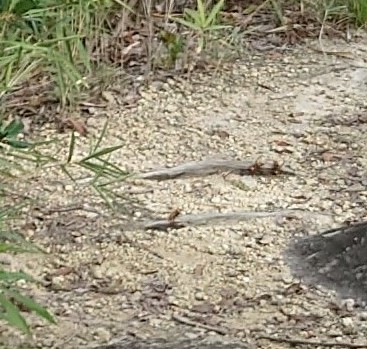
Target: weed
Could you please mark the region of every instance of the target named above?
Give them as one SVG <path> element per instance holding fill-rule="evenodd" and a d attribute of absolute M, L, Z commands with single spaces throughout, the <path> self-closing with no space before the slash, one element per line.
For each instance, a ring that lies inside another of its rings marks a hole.
<path fill-rule="evenodd" d="M 348 3 L 348 8 L 350 12 L 354 18 L 358 26 L 362 27 L 366 26 L 367 22 L 367 1 L 363 0 L 349 0 Z"/>
<path fill-rule="evenodd" d="M 210 9 L 204 4 L 203 0 L 197 0 L 197 10 L 189 9 L 185 9 L 184 14 L 184 18 L 171 17 L 173 20 L 197 33 L 199 36 L 199 41 L 198 46 L 197 53 L 200 53 L 205 47 L 208 34 L 221 30 L 226 29 L 232 27 L 228 25 L 222 25 L 218 23 L 220 12 L 224 5 L 225 0 L 220 0 Z"/>
<path fill-rule="evenodd" d="M 179 34 L 161 30 L 160 37 L 160 38 L 163 42 L 168 52 L 168 60 L 167 65 L 170 67 L 175 64 L 180 54 L 183 52 L 184 48 L 184 41 L 181 35 Z"/>
<path fill-rule="evenodd" d="M 324 26 L 327 22 L 331 23 L 335 22 L 339 23 L 343 23 L 347 22 L 354 25 L 358 27 L 364 27 L 367 22 L 367 2 L 364 0 L 349 0 L 345 1 L 341 0 L 318 0 L 316 1 L 312 0 L 306 3 L 305 8 L 315 9 L 317 13 L 317 17 L 320 22 Z"/>
<path fill-rule="evenodd" d="M 22 312 L 33 312 L 40 317 L 54 324 L 55 321 L 50 313 L 42 306 L 30 298 L 18 291 L 15 286 L 18 281 L 23 280 L 29 282 L 36 282 L 31 276 L 23 272 L 9 272 L 0 266 L 0 318 L 6 321 L 9 325 L 13 326 L 26 333 L 29 333 L 29 327 Z M 15 214 L 17 214 L 20 207 L 14 207 L 8 208 L 2 208 L 0 211 L 0 254 L 9 253 L 15 254 L 18 253 L 39 253 L 43 251 L 29 243 L 20 235 L 15 232 L 8 231 L 5 224 L 9 219 L 13 219 Z M 0 159 L 1 164 L 7 164 L 7 168 L 3 165 L 0 173 L 3 177 L 7 175 L 13 177 L 7 170 L 8 169 L 14 167 L 14 162 L 9 165 L 8 148 L 12 149 L 19 150 L 31 147 L 30 143 L 17 139 L 23 128 L 22 122 L 13 121 L 6 125 L 1 125 L 0 130 L 0 151 L 3 155 Z M 4 197 L 4 191 L 2 190 L 0 196 Z"/>
<path fill-rule="evenodd" d="M 74 155 L 76 136 L 72 132 L 67 159 L 63 161 L 50 156 L 43 155 L 36 150 L 36 146 L 45 145 L 45 142 L 31 143 L 19 139 L 24 127 L 20 121 L 13 121 L 7 124 L 0 124 L 0 158 L 2 183 L 5 183 L 5 177 L 16 181 L 23 168 L 21 164 L 24 160 L 34 162 L 39 171 L 48 166 L 59 166 L 68 177 L 75 181 L 69 170 L 70 166 L 78 166 L 88 171 L 92 174 L 89 184 L 105 201 L 113 209 L 113 191 L 109 190 L 109 186 L 126 178 L 128 174 L 117 166 L 111 163 L 108 158 L 111 154 L 122 147 L 121 145 L 103 148 L 100 143 L 106 138 L 107 122 L 99 137 L 91 149 L 88 155 L 79 160 L 74 160 Z M 31 276 L 23 272 L 10 272 L 0 267 L 0 319 L 7 321 L 11 325 L 24 332 L 29 333 L 29 326 L 23 314 L 25 312 L 32 312 L 51 323 L 56 323 L 51 314 L 42 306 L 32 299 L 18 291 L 16 285 L 21 280 L 28 282 L 36 282 Z M 6 222 L 13 220 L 19 212 L 20 207 L 3 208 L 0 211 L 0 253 L 45 253 L 29 242 L 16 232 L 8 232 Z M 1 189 L 0 195 L 5 199 L 6 193 L 6 184 Z M 30 203 L 24 202 L 22 207 Z"/>
<path fill-rule="evenodd" d="M 9 0 L 1 2 L 0 9 L 0 67 L 0 98 L 10 91 L 31 79 L 32 83 L 38 83 L 41 77 L 47 75 L 57 88 L 55 92 L 62 105 L 71 104 L 82 88 L 88 88 L 87 78 L 92 72 L 91 56 L 85 45 L 85 39 L 92 40 L 97 32 L 99 37 L 103 34 L 106 17 L 114 2 L 108 0 L 95 2 L 96 1 L 26 0 Z"/>

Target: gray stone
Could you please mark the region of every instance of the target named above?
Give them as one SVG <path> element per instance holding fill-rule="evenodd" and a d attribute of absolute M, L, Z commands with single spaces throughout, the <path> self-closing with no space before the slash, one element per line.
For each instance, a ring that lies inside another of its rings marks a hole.
<path fill-rule="evenodd" d="M 287 252 L 287 258 L 293 272 L 294 276 L 312 284 L 317 284 L 333 290 L 344 298 L 357 298 L 365 302 L 367 301 L 367 246 L 366 242 L 367 234 L 367 222 L 363 222 L 341 228 L 329 230 L 318 235 L 301 239 L 292 243 Z"/>

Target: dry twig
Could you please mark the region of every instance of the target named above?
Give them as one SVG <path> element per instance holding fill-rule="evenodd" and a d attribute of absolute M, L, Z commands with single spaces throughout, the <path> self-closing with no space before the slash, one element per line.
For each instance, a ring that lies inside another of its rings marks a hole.
<path fill-rule="evenodd" d="M 176 314 L 172 314 L 172 319 L 180 323 L 194 327 L 197 327 L 205 329 L 211 331 L 215 332 L 221 335 L 227 335 L 229 331 L 224 328 L 221 327 L 204 324 L 200 322 L 196 321 L 194 321 L 185 317 Z"/>
<path fill-rule="evenodd" d="M 127 224 L 119 224 L 113 227 L 128 231 L 140 229 L 147 230 L 160 230 L 165 231 L 170 228 L 177 229 L 183 228 L 189 226 L 216 225 L 225 224 L 235 224 L 239 222 L 251 219 L 256 219 L 274 217 L 277 222 L 279 218 L 300 218 L 306 216 L 310 216 L 314 217 L 321 216 L 328 216 L 332 214 L 311 212 L 299 210 L 280 210 L 282 211 L 267 212 L 261 211 L 257 212 L 245 211 L 229 212 L 225 213 L 217 212 L 210 212 L 198 214 L 180 215 L 173 220 L 165 219 L 135 222 L 130 222 Z"/>
<path fill-rule="evenodd" d="M 295 173 L 285 169 L 283 170 L 276 161 L 262 163 L 260 164 L 256 161 L 217 160 L 202 160 L 204 161 L 186 163 L 175 167 L 158 170 L 137 175 L 137 178 L 141 179 L 156 180 L 165 180 L 179 178 L 193 177 L 210 175 L 223 172 L 228 172 L 240 175 L 265 175 L 269 176 L 276 175 L 295 175 Z"/>
<path fill-rule="evenodd" d="M 184 215 L 176 217 L 175 220 L 166 220 L 168 219 L 147 222 L 143 224 L 143 229 L 147 230 L 151 229 L 156 230 L 166 230 L 169 228 L 182 228 L 188 226 L 215 225 L 227 223 L 237 223 L 241 221 L 258 218 L 279 217 L 283 217 L 296 218 L 296 211 L 292 210 L 282 210 L 284 211 L 266 212 L 256 212 L 244 211 L 224 213 L 216 212 L 197 214 Z"/>

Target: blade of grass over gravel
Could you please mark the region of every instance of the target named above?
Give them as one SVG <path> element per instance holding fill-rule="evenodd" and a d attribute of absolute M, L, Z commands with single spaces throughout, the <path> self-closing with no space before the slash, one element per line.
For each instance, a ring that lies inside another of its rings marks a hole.
<path fill-rule="evenodd" d="M 39 316 L 51 323 L 55 324 L 56 322 L 50 313 L 44 308 L 30 298 L 25 296 L 21 294 L 15 290 L 9 289 L 8 289 L 4 291 L 4 294 L 15 301 L 19 304 L 20 304 L 28 310 L 34 312 Z"/>
<path fill-rule="evenodd" d="M 22 280 L 33 282 L 35 281 L 35 279 L 31 277 L 31 276 L 25 273 L 21 272 L 7 272 L 3 270 L 0 269 L 0 282 L 6 282 L 13 281 L 11 282 Z"/>
<path fill-rule="evenodd" d="M 124 145 L 117 145 L 119 146 L 115 146 L 104 148 L 100 150 L 96 150 L 93 153 L 82 159 L 83 162 L 92 159 L 97 159 L 101 156 L 109 154 L 116 151 L 117 150 L 121 149 L 123 146 Z"/>
<path fill-rule="evenodd" d="M 2 293 L 0 293 L 0 317 L 4 320 L 10 325 L 16 328 L 25 333 L 30 333 L 28 324 L 27 323 L 25 319 L 21 314 L 19 308 Z"/>
<path fill-rule="evenodd" d="M 102 141 L 105 139 L 108 127 L 108 118 L 104 124 L 103 129 L 102 129 L 98 138 L 94 146 L 91 151 L 91 154 L 95 153 L 100 146 Z"/>
<path fill-rule="evenodd" d="M 74 130 L 71 134 L 71 138 L 69 144 L 69 149 L 67 158 L 66 162 L 69 163 L 70 163 L 74 154 L 75 144 L 75 134 Z"/>
<path fill-rule="evenodd" d="M 24 129 L 23 123 L 16 121 L 0 123 L 0 151 L 1 155 L 0 160 L 5 166 L 9 166 L 10 172 L 0 171 L 0 175 L 5 175 L 15 181 L 20 177 L 16 175 L 12 176 L 11 171 L 18 167 L 22 170 L 24 161 L 35 163 L 39 170 L 52 166 L 59 166 L 66 175 L 73 180 L 73 177 L 66 166 L 77 166 L 88 169 L 94 176 L 93 181 L 90 185 L 106 203 L 108 207 L 113 208 L 114 198 L 113 193 L 99 188 L 99 179 L 121 177 L 126 173 L 102 157 L 107 156 L 108 160 L 114 152 L 122 147 L 121 145 L 108 147 L 101 149 L 94 147 L 92 152 L 80 161 L 72 162 L 72 157 L 76 144 L 76 139 L 74 131 L 71 137 L 67 159 L 65 164 L 53 156 L 45 156 L 35 148 L 39 145 L 47 145 L 48 142 L 41 142 L 30 144 L 25 141 L 18 139 Z M 26 309 L 33 312 L 39 317 L 51 323 L 56 322 L 47 310 L 32 299 L 15 290 L 16 282 L 22 280 L 30 283 L 35 281 L 32 277 L 22 272 L 10 272 L 0 269 L 0 317 L 10 325 L 25 333 L 29 333 L 29 327 L 20 309 Z M 26 200 L 20 205 L 0 209 L 0 253 L 43 253 L 41 249 L 26 240 L 17 232 L 7 230 L 7 223 L 13 221 L 17 216 L 21 208 L 27 206 L 30 202 Z M 97 145 L 101 144 L 106 134 L 106 126 L 98 139 Z"/>

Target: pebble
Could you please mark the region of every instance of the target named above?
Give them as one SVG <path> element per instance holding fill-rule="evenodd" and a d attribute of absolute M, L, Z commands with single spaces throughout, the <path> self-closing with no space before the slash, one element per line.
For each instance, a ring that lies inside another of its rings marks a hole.
<path fill-rule="evenodd" d="M 111 332 L 104 328 L 100 327 L 95 330 L 95 334 L 98 338 L 100 340 L 103 342 L 109 342 L 111 339 Z"/>
<path fill-rule="evenodd" d="M 349 317 L 345 317 L 341 319 L 342 324 L 344 327 L 353 328 L 354 326 L 354 322 L 352 318 Z"/>

